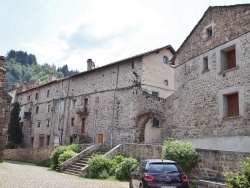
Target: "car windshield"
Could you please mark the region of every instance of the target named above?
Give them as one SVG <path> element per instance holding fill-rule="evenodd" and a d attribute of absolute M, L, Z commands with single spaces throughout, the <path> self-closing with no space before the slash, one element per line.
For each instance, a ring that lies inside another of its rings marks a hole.
<path fill-rule="evenodd" d="M 167 173 L 176 172 L 181 173 L 182 171 L 180 167 L 175 164 L 165 163 L 151 163 L 150 165 L 149 163 L 148 169 L 148 173 Z"/>

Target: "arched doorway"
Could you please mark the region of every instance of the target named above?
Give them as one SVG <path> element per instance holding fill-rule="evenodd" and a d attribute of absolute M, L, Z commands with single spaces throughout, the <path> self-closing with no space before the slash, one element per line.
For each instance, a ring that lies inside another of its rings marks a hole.
<path fill-rule="evenodd" d="M 162 134 L 161 132 L 164 121 L 161 115 L 160 116 L 158 112 L 154 112 L 150 111 L 152 112 L 141 113 L 137 116 L 136 121 L 135 141 L 137 143 L 147 143 L 145 144 L 154 143 L 161 143 L 162 141 Z"/>

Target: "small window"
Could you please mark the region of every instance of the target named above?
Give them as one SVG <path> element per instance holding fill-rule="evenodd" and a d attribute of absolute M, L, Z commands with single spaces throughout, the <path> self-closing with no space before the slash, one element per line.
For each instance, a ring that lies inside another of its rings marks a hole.
<path fill-rule="evenodd" d="M 31 145 L 33 148 L 34 141 L 34 137 L 31 137 Z"/>
<path fill-rule="evenodd" d="M 157 96 L 158 98 L 159 94 L 160 93 L 152 91 L 152 95 L 155 96 Z"/>
<path fill-rule="evenodd" d="M 159 127 L 159 120 L 157 118 L 153 117 L 152 120 L 152 126 L 157 127 Z"/>
<path fill-rule="evenodd" d="M 50 140 L 50 135 L 47 135 L 47 146 L 49 146 Z"/>
<path fill-rule="evenodd" d="M 71 126 L 74 126 L 74 120 L 76 119 L 72 118 L 71 119 Z"/>
<path fill-rule="evenodd" d="M 227 109 L 227 117 L 239 116 L 239 104 L 238 93 L 233 93 L 235 94 L 226 95 Z"/>
<path fill-rule="evenodd" d="M 84 106 L 87 106 L 88 104 L 88 98 L 85 98 L 84 101 Z"/>
<path fill-rule="evenodd" d="M 41 123 L 42 122 L 38 122 L 37 128 L 38 127 L 40 127 Z"/>
<path fill-rule="evenodd" d="M 39 110 L 39 106 L 37 106 L 36 109 L 36 114 L 38 114 Z"/>
<path fill-rule="evenodd" d="M 206 30 L 206 34 L 207 38 L 208 38 L 212 37 L 213 33 L 212 27 L 208 27 Z"/>
<path fill-rule="evenodd" d="M 50 105 L 48 105 L 48 107 L 47 111 L 50 112 Z"/>
<path fill-rule="evenodd" d="M 47 98 L 48 98 L 50 94 L 50 90 L 47 90 Z"/>
<path fill-rule="evenodd" d="M 30 99 L 30 95 L 27 96 L 27 101 L 31 100 Z"/>
<path fill-rule="evenodd" d="M 75 109 L 76 105 L 76 99 L 73 99 L 72 102 L 72 109 Z"/>
<path fill-rule="evenodd" d="M 50 120 L 47 120 L 47 127 L 51 126 L 50 125 Z"/>
<path fill-rule="evenodd" d="M 35 96 L 35 100 L 39 100 L 38 99 L 39 95 L 38 97 L 38 92 L 36 92 Z"/>
<path fill-rule="evenodd" d="M 203 71 L 207 71 L 208 69 L 208 57 L 203 57 Z"/>
<path fill-rule="evenodd" d="M 168 64 L 169 62 L 169 60 L 167 56 L 163 56 L 163 60 L 164 64 Z"/>

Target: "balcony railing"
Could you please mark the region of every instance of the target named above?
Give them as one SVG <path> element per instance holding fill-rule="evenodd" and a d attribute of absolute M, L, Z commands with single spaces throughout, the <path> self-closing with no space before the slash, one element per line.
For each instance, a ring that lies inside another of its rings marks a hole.
<path fill-rule="evenodd" d="M 23 120 L 24 119 L 31 119 L 31 114 L 33 113 L 29 112 L 24 112 Z"/>
<path fill-rule="evenodd" d="M 86 106 L 81 105 L 77 105 L 76 110 L 76 114 L 79 114 L 81 116 L 87 115 L 88 111 Z"/>

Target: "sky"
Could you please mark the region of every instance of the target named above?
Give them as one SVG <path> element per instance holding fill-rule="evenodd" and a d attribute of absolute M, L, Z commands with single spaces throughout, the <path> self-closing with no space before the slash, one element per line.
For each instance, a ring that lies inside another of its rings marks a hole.
<path fill-rule="evenodd" d="M 68 64 L 69 69 L 85 71 L 87 67 L 87 59 L 91 58 L 95 63 L 96 67 L 98 67 L 164 46 L 171 45 L 176 51 L 203 15 L 209 6 L 233 5 L 237 4 L 250 3 L 250 0 L 0 0 L 0 55 L 5 56 L 12 49 L 17 51 L 20 50 L 36 55 L 39 64 L 54 64 L 58 67 Z"/>

